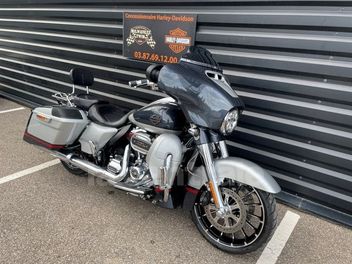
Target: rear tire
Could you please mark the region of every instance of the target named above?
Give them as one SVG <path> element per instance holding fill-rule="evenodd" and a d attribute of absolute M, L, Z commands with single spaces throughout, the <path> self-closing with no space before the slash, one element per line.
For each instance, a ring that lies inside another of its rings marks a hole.
<path fill-rule="evenodd" d="M 246 185 L 241 185 L 241 188 L 221 187 L 223 198 L 228 200 L 231 205 L 231 211 L 233 212 L 230 217 L 220 218 L 214 212 L 215 205 L 212 202 L 207 205 L 202 205 L 200 201 L 203 193 L 208 191 L 206 189 L 202 189 L 195 203 L 191 212 L 192 218 L 199 232 L 215 247 L 232 254 L 243 254 L 255 251 L 269 240 L 273 234 L 277 223 L 277 215 L 275 197 L 271 194 Z M 238 191 L 243 188 L 248 191 Z M 254 206 L 259 206 L 254 211 Z"/>
<path fill-rule="evenodd" d="M 70 163 L 66 162 L 61 160 L 61 162 L 64 168 L 72 174 L 73 174 L 80 177 L 87 177 L 88 175 L 89 174 L 85 171 L 77 167 L 76 167 Z"/>

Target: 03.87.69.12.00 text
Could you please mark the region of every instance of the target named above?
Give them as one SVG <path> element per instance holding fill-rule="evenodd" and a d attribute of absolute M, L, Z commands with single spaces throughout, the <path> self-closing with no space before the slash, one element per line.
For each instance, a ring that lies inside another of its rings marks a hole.
<path fill-rule="evenodd" d="M 143 52 L 136 51 L 133 53 L 133 57 L 136 59 L 150 61 L 164 63 L 178 63 L 178 58 L 173 56 L 161 55 L 155 53 Z"/>

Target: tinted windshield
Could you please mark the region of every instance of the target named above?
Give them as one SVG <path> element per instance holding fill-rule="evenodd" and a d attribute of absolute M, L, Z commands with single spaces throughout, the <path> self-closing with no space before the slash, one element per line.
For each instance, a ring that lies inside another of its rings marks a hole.
<path fill-rule="evenodd" d="M 198 65 L 180 62 L 179 64 L 172 64 L 164 66 L 160 71 L 158 85 L 160 90 L 166 93 L 177 100 L 188 121 L 197 125 L 214 129 L 219 129 L 224 118 L 228 111 L 236 107 L 243 108 L 243 104 L 231 87 L 223 80 L 219 79 L 219 77 L 213 78 L 209 74 L 209 69 Z M 213 73 L 221 75 L 221 71 L 215 71 L 211 69 Z"/>

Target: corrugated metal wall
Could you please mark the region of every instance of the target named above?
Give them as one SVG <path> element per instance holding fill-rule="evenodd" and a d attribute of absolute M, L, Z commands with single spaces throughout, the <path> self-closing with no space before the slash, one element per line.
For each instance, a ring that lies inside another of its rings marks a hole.
<path fill-rule="evenodd" d="M 51 104 L 50 94 L 57 91 L 70 91 L 70 83 L 67 75 L 72 66 L 88 66 L 96 76 L 96 83 L 92 92 L 130 108 L 141 106 L 161 96 L 156 92 L 130 89 L 126 84 L 130 80 L 144 77 L 145 63 L 128 60 L 122 56 L 122 11 L 178 12 L 198 14 L 196 43 L 210 49 L 229 77 L 233 87 L 244 100 L 247 107 L 241 123 L 230 144 L 232 153 L 248 158 L 265 166 L 279 182 L 285 191 L 280 197 L 299 206 L 336 218 L 340 221 L 352 225 L 352 87 L 352 1 L 254 1 L 250 0 L 236 1 L 196 1 L 168 0 L 135 1 L 43 0 L 0 0 L 0 92 L 40 104 Z M 335 212 L 308 201 L 315 202 L 340 211 Z"/>

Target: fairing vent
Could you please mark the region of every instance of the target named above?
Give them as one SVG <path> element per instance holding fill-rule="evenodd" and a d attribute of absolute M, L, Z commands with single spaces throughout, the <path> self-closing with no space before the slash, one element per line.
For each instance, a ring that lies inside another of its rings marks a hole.
<path fill-rule="evenodd" d="M 212 71 L 205 71 L 205 75 L 206 74 L 208 78 L 215 80 L 217 80 L 227 83 L 224 76 L 221 73 Z"/>

